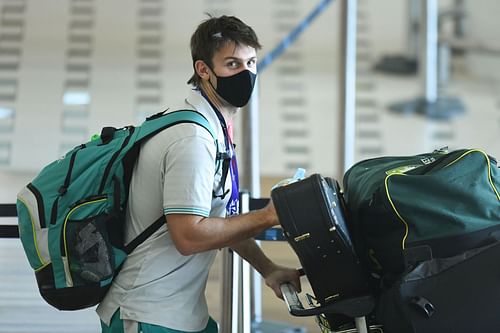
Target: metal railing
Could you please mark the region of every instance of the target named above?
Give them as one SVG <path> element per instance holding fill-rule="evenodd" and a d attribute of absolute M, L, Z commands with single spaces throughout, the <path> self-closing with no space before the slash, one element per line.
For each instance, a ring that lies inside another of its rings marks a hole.
<path fill-rule="evenodd" d="M 19 232 L 18 227 L 17 225 L 7 224 L 0 224 L 0 238 L 19 238 Z M 0 217 L 17 217 L 17 213 L 16 206 L 15 204 L 0 204 Z"/>
<path fill-rule="evenodd" d="M 222 328 L 222 333 L 249 333 L 254 331 L 262 332 L 263 323 L 261 319 L 261 281 L 259 276 L 240 258 L 229 250 L 225 250 L 223 262 L 223 277 L 224 289 L 231 290 L 234 297 L 222 294 L 223 305 Z M 338 158 L 339 168 L 337 176 L 341 176 L 354 161 L 356 65 L 356 22 L 357 0 L 340 0 L 341 10 L 340 32 L 341 38 L 339 67 L 340 71 L 340 83 L 339 104 L 340 120 L 338 126 L 341 137 L 338 141 L 340 154 Z M 240 183 L 250 191 L 249 197 L 260 198 L 259 148 L 258 137 L 259 96 L 257 87 L 243 115 L 242 135 L 244 139 L 242 143 L 244 173 Z M 291 45 L 310 24 L 315 19 L 326 9 L 331 0 L 322 0 L 305 19 L 268 54 L 259 63 L 259 71 L 265 69 Z M 264 333 L 270 333 L 275 330 L 269 330 Z M 239 321 L 236 325 L 233 320 Z M 248 284 L 248 280 L 254 281 Z"/>

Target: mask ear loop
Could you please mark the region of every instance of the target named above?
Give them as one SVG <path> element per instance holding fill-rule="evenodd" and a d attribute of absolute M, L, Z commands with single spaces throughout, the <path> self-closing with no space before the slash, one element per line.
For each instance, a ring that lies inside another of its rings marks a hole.
<path fill-rule="evenodd" d="M 208 64 L 208 63 L 203 60 L 203 61 L 212 74 L 209 76 L 208 83 L 202 83 L 203 85 L 203 89 L 205 92 L 206 96 L 215 107 L 220 110 L 226 102 L 220 96 L 213 84 L 211 79 L 212 75 L 216 77 L 217 79 L 218 77 L 215 73 L 215 72 Z M 204 79 L 203 82 L 207 82 Z"/>
<path fill-rule="evenodd" d="M 208 69 L 210 69 L 210 70 L 213 75 L 212 74 L 211 76 L 209 72 L 209 79 L 208 82 L 212 88 L 214 92 L 217 92 L 216 87 L 214 87 L 214 86 L 211 79 L 214 75 L 217 80 L 218 78 L 218 77 L 214 70 L 204 61 L 204 62 Z"/>

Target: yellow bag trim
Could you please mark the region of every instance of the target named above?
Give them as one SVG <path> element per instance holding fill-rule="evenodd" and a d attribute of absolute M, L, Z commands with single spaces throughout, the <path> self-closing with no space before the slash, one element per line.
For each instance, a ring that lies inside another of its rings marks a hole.
<path fill-rule="evenodd" d="M 459 160 L 460 159 L 469 154 L 474 152 L 478 152 L 482 154 L 485 158 L 487 162 L 488 170 L 488 180 L 493 190 L 496 195 L 498 200 L 500 201 L 500 195 L 493 182 L 491 174 L 491 162 L 489 157 L 487 153 L 486 154 L 483 150 L 477 149 L 473 149 L 463 153 L 463 154 L 453 161 L 451 162 L 447 165 L 444 167 L 447 167 L 453 164 Z"/>
<path fill-rule="evenodd" d="M 392 208 L 400 220 L 404 225 L 405 229 L 405 233 L 401 244 L 403 251 L 405 248 L 405 243 L 408 236 L 409 228 L 408 224 L 400 214 L 396 208 L 394 203 L 393 202 L 389 192 L 388 183 L 389 178 L 396 175 L 405 176 L 406 176 L 406 174 L 400 173 L 393 173 L 386 176 L 385 180 L 385 184 L 386 194 L 390 204 Z"/>
<path fill-rule="evenodd" d="M 389 178 L 396 175 L 406 176 L 406 174 L 399 172 L 394 172 L 385 177 L 385 188 L 387 197 L 392 208 L 400 220 L 404 225 L 405 229 L 405 233 L 403 238 L 401 244 L 403 251 L 405 248 L 405 243 L 408 237 L 409 229 L 408 224 L 398 211 L 390 195 L 388 183 Z M 482 154 L 485 158 L 487 162 L 488 177 L 488 181 L 496 196 L 500 203 L 500 196 L 499 192 L 495 186 L 491 174 L 491 162 L 487 153 L 479 149 L 472 149 L 465 152 L 460 156 L 445 166 L 444 168 L 450 166 L 458 161 L 467 155 L 471 153 L 478 152 Z"/>

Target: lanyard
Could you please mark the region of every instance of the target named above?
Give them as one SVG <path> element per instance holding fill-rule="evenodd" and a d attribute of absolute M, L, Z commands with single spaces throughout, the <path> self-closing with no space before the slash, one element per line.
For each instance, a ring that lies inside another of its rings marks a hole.
<path fill-rule="evenodd" d="M 230 163 L 229 173 L 231 177 L 232 188 L 231 193 L 230 199 L 227 204 L 226 207 L 227 214 L 230 216 L 239 214 L 239 180 L 237 162 L 236 155 L 234 151 L 234 146 L 231 144 L 232 155 Z"/>
<path fill-rule="evenodd" d="M 226 176 L 230 174 L 231 180 L 231 191 L 229 200 L 226 206 L 226 212 L 228 216 L 239 214 L 239 179 L 237 161 L 234 145 L 232 141 L 232 130 L 230 134 L 225 120 L 221 113 L 210 101 L 201 89 L 202 94 L 212 107 L 218 118 L 223 131 L 225 143 L 226 152 L 218 154 L 217 158 L 223 159 L 222 170 L 222 194 L 218 195 L 213 190 L 213 198 L 219 197 L 223 200 L 230 190 L 225 191 Z"/>
<path fill-rule="evenodd" d="M 239 213 L 239 177 L 238 172 L 237 161 L 233 143 L 232 142 L 232 136 L 228 132 L 227 126 L 225 120 L 219 110 L 215 109 L 217 115 L 221 124 L 224 134 L 226 148 L 227 148 L 230 154 L 230 159 L 225 159 L 223 162 L 223 177 L 226 177 L 226 173 L 224 171 L 224 163 L 228 168 L 227 163 L 229 163 L 229 174 L 231 178 L 231 184 L 232 184 L 230 197 L 226 207 L 227 216 L 236 215 Z M 224 199 L 226 193 L 224 193 L 221 199 Z M 225 185 L 225 180 L 223 180 L 223 185 Z"/>

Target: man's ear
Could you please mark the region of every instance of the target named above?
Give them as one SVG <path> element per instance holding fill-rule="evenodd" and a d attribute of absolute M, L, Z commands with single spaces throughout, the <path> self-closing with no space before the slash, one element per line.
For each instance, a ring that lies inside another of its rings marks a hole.
<path fill-rule="evenodd" d="M 202 60 L 196 60 L 194 66 L 196 72 L 200 77 L 201 79 L 205 80 L 209 80 L 210 77 L 209 68 L 206 63 Z"/>

